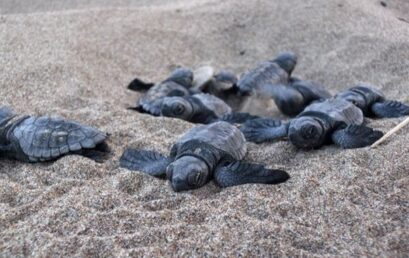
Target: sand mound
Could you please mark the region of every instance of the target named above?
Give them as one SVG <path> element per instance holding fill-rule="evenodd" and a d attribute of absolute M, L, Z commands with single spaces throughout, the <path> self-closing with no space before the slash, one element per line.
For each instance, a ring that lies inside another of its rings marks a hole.
<path fill-rule="evenodd" d="M 7 160 L 0 161 L 0 256 L 93 256 L 178 254 L 183 255 L 307 255 L 311 256 L 334 255 L 405 256 L 409 251 L 408 215 L 409 128 L 405 129 L 378 149 L 342 150 L 332 146 L 309 152 L 298 151 L 285 142 L 259 145 L 249 144 L 248 160 L 267 163 L 272 167 L 286 169 L 292 176 L 291 180 L 279 186 L 247 185 L 222 190 L 211 183 L 198 191 L 174 194 L 166 182 L 120 168 L 117 161 L 124 147 L 128 145 L 144 147 L 166 153 L 176 138 L 194 125 L 182 121 L 141 115 L 124 109 L 135 101 L 136 95 L 125 90 L 125 85 L 135 76 L 156 80 L 162 78 L 176 65 L 195 66 L 206 63 L 241 73 L 259 61 L 273 56 L 281 50 L 294 50 L 301 58 L 294 74 L 319 82 L 335 92 L 361 81 L 377 85 L 391 98 L 409 103 L 409 23 L 409 8 L 404 0 L 389 2 L 387 8 L 372 0 L 329 1 L 325 0 L 294 1 L 198 1 L 120 1 L 119 9 L 108 1 L 58 1 L 38 0 L 24 6 L 5 0 L 0 5 L 0 66 L 1 104 L 11 106 L 18 112 L 26 114 L 56 114 L 92 125 L 112 134 L 109 143 L 115 151 L 115 158 L 101 165 L 79 156 L 67 156 L 53 163 L 29 165 Z M 404 119 L 369 120 L 371 126 L 386 131 Z"/>

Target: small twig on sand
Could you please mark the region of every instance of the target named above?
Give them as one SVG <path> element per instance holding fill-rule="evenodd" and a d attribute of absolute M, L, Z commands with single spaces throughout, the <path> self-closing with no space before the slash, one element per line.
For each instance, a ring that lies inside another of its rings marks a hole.
<path fill-rule="evenodd" d="M 401 22 L 409 23 L 409 21 L 401 17 L 398 17 L 398 20 L 403 21 Z"/>
<path fill-rule="evenodd" d="M 373 148 L 377 146 L 382 143 L 388 138 L 404 127 L 409 124 L 409 117 L 407 118 L 392 129 L 386 134 L 373 144 L 372 143 L 371 148 Z"/>

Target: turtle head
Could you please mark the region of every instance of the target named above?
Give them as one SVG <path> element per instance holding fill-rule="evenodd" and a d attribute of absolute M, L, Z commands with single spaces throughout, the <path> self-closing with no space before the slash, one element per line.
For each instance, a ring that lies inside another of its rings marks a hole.
<path fill-rule="evenodd" d="M 282 52 L 273 60 L 271 61 L 277 63 L 278 65 L 290 75 L 294 69 L 296 65 L 297 61 L 297 57 L 294 53 L 290 52 Z"/>
<path fill-rule="evenodd" d="M 166 173 L 168 179 L 171 183 L 173 190 L 177 192 L 182 191 L 194 189 L 201 187 L 209 181 L 210 173 L 208 165 L 202 160 L 196 157 L 192 156 L 184 156 L 172 162 L 167 168 Z"/>
<path fill-rule="evenodd" d="M 291 143 L 299 148 L 313 148 L 321 146 L 324 143 L 326 131 L 323 125 L 318 118 L 309 117 L 305 116 L 307 117 L 302 117 L 295 119 L 290 123 L 288 136 Z"/>
<path fill-rule="evenodd" d="M 172 81 L 187 88 L 188 88 L 192 87 L 193 81 L 193 73 L 190 69 L 186 68 L 177 68 L 172 72 L 166 80 L 167 81 Z"/>
<path fill-rule="evenodd" d="M 163 116 L 170 117 L 181 118 L 179 119 L 188 120 L 193 114 L 193 107 L 191 103 L 186 99 L 182 97 L 165 97 L 163 101 L 161 109 L 161 113 Z"/>
<path fill-rule="evenodd" d="M 336 95 L 336 98 L 345 100 L 352 103 L 353 104 L 362 110 L 365 110 L 367 105 L 365 97 L 363 95 L 351 90 L 346 90 Z"/>

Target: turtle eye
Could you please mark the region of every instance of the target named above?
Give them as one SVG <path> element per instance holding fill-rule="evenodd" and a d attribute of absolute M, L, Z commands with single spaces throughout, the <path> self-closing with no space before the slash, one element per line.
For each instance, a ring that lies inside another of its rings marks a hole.
<path fill-rule="evenodd" d="M 203 174 L 198 171 L 192 171 L 189 176 L 188 179 L 188 183 L 193 186 L 198 186 L 200 184 L 201 174 Z"/>
<path fill-rule="evenodd" d="M 184 106 L 180 104 L 176 104 L 174 108 L 174 113 L 177 115 L 183 114 L 184 110 Z"/>
<path fill-rule="evenodd" d="M 309 126 L 308 133 L 311 137 L 312 136 L 314 135 L 316 131 L 315 128 L 316 127 L 311 126 L 310 128 Z"/>

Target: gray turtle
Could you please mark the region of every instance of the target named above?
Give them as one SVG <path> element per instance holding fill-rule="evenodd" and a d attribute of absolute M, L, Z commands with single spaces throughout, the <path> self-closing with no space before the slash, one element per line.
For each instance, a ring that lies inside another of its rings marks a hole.
<path fill-rule="evenodd" d="M 383 94 L 378 90 L 371 86 L 363 84 L 358 85 L 350 88 L 337 94 L 335 98 L 347 100 L 351 102 L 362 110 L 365 116 L 373 117 L 386 118 L 406 116 L 409 115 L 409 106 L 397 101 L 391 100 L 386 100 Z"/>
<path fill-rule="evenodd" d="M 32 116 L 16 116 L 8 107 L 0 107 L 0 156 L 4 156 L 26 162 L 36 162 L 53 160 L 70 153 L 80 154 L 98 161 L 103 161 L 109 152 L 109 148 L 104 142 L 107 138 L 106 134 L 94 128 L 58 118 L 53 118 L 45 116 L 36 117 Z"/>
<path fill-rule="evenodd" d="M 201 123 L 206 124 L 221 120 L 232 123 L 242 123 L 248 120 L 258 118 L 257 116 L 253 116 L 247 113 L 237 113 L 233 112 L 229 105 L 228 105 L 222 100 L 215 96 L 208 94 L 201 93 L 189 96 L 179 97 L 167 97 L 163 99 L 161 111 L 162 116 L 179 118 L 180 119 L 195 123 Z"/>
<path fill-rule="evenodd" d="M 242 94 L 252 95 L 252 94 L 268 96 L 269 97 L 273 97 L 274 91 L 273 93 L 274 86 L 279 85 L 287 85 L 291 74 L 295 67 L 297 62 L 297 58 L 295 54 L 290 52 L 281 52 L 275 59 L 267 61 L 261 62 L 254 68 L 243 74 L 238 81 L 237 84 L 239 91 Z"/>
<path fill-rule="evenodd" d="M 128 89 L 135 91 L 145 93 L 139 99 L 136 107 L 130 108 L 139 112 L 148 113 L 152 115 L 159 116 L 163 99 L 164 97 L 173 96 L 187 96 L 191 94 L 190 88 L 192 87 L 193 79 L 193 72 L 186 68 L 178 68 L 173 71 L 168 78 L 161 82 L 156 84 L 144 82 L 138 78 L 134 79 L 128 86 Z"/>
<path fill-rule="evenodd" d="M 325 144 L 332 142 L 344 148 L 358 148 L 370 145 L 383 136 L 382 132 L 374 130 L 364 125 L 364 116 L 362 111 L 352 103 L 341 99 L 332 98 L 321 102 L 314 103 L 308 106 L 295 118 L 286 123 L 279 121 L 268 119 L 257 119 L 248 121 L 240 128 L 247 140 L 258 143 L 280 139 L 288 137 L 289 141 L 298 148 L 317 148 Z"/>
<path fill-rule="evenodd" d="M 172 187 L 175 191 L 180 191 L 193 189 L 201 187 L 214 178 L 216 183 L 222 187 L 226 187 L 250 183 L 277 184 L 285 181 L 290 177 L 285 171 L 279 170 L 266 169 L 263 165 L 248 163 L 242 160 L 246 154 L 246 142 L 242 133 L 234 126 L 228 123 L 222 121 L 206 125 L 198 126 L 190 130 L 179 139 L 173 146 L 169 158 L 152 151 L 133 149 L 126 149 L 120 160 L 120 166 L 132 170 L 137 170 L 148 174 L 152 176 L 163 178 L 167 177 L 171 183 Z"/>
<path fill-rule="evenodd" d="M 295 116 L 304 110 L 304 108 L 313 102 L 318 101 L 322 101 L 332 97 L 330 93 L 324 88 L 320 85 L 314 82 L 305 80 L 301 80 L 292 76 L 289 80 L 288 85 L 277 85 L 272 88 L 274 102 L 275 102 L 279 110 L 284 114 L 288 116 Z"/>

